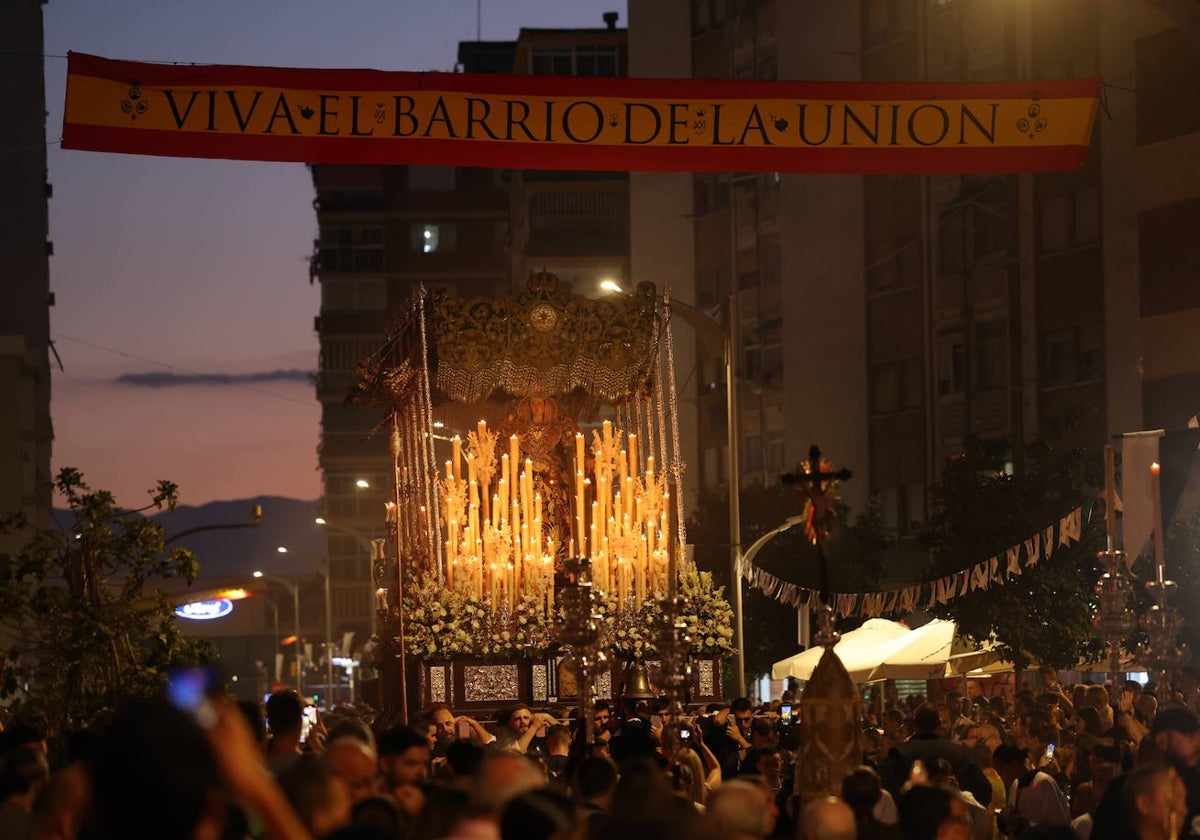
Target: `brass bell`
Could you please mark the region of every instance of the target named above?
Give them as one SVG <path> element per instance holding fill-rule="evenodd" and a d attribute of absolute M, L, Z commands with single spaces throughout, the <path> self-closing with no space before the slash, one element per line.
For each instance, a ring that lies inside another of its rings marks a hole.
<path fill-rule="evenodd" d="M 650 682 L 646 666 L 639 662 L 634 662 L 626 668 L 625 689 L 622 697 L 627 700 L 654 699 L 659 695 Z"/>

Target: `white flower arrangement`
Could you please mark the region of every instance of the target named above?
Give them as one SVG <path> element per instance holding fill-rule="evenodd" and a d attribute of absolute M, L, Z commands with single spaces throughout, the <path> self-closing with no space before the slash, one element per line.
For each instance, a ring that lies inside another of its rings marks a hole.
<path fill-rule="evenodd" d="M 409 652 L 427 660 L 447 659 L 457 655 L 492 657 L 526 656 L 545 651 L 552 641 L 552 621 L 545 616 L 539 599 L 531 597 L 521 599 L 512 613 L 504 603 L 494 610 L 488 599 L 476 597 L 466 586 L 446 587 L 432 573 L 408 576 L 404 601 L 406 642 Z"/>
<path fill-rule="evenodd" d="M 556 644 L 555 617 L 547 616 L 541 599 L 532 595 L 520 599 L 511 611 L 506 603 L 494 608 L 488 599 L 475 596 L 465 585 L 448 588 L 431 573 L 409 575 L 404 600 L 405 632 L 408 651 L 425 660 L 444 660 L 458 655 L 503 658 L 544 654 Z M 732 609 L 723 596 L 723 587 L 714 587 L 711 573 L 698 571 L 689 563 L 680 576 L 679 594 L 683 600 L 683 618 L 694 654 L 715 655 L 733 653 Z M 604 646 L 619 658 L 641 660 L 657 656 L 657 641 L 666 621 L 657 593 L 638 603 L 631 597 L 623 604 L 611 593 L 596 593 L 595 612 L 601 617 L 605 634 Z"/>

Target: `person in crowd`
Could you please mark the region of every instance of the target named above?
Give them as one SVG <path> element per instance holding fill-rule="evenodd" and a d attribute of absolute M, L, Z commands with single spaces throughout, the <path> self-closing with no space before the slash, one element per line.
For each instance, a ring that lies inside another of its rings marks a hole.
<path fill-rule="evenodd" d="M 904 840 L 896 825 L 883 823 L 875 814 L 885 793 L 882 787 L 882 782 L 877 772 L 869 766 L 860 766 L 853 770 L 843 779 L 841 793 L 842 799 L 850 808 L 854 815 L 858 840 Z"/>
<path fill-rule="evenodd" d="M 611 808 L 618 781 L 617 767 L 608 758 L 600 756 L 590 756 L 583 759 L 576 770 L 572 784 L 572 788 L 577 798 L 582 819 L 589 833 L 607 814 Z"/>
<path fill-rule="evenodd" d="M 973 836 L 975 840 L 989 840 L 992 834 L 993 822 L 991 808 L 978 802 L 970 791 L 962 790 L 951 766 L 946 759 L 936 759 L 929 769 L 928 783 L 933 786 L 942 787 L 956 793 L 966 804 L 974 825 Z"/>
<path fill-rule="evenodd" d="M 379 786 L 383 792 L 389 795 L 412 817 L 420 810 L 422 800 L 420 787 L 428 778 L 430 771 L 430 749 L 426 740 L 419 731 L 407 726 L 397 726 L 382 732 L 378 739 L 378 771 L 381 778 Z"/>
<path fill-rule="evenodd" d="M 33 810 L 35 801 L 50 778 L 50 770 L 45 754 L 33 744 L 25 743 L 0 756 L 0 838 L 25 838 L 29 836 L 33 823 Z"/>
<path fill-rule="evenodd" d="M 379 763 L 375 750 L 357 738 L 345 737 L 329 742 L 325 747 L 324 756 L 333 772 L 346 783 L 352 803 L 376 794 Z"/>
<path fill-rule="evenodd" d="M 607 701 L 599 700 L 593 705 L 592 713 L 593 742 L 607 744 L 613 735 L 611 727 L 613 722 L 611 709 Z"/>
<path fill-rule="evenodd" d="M 967 729 L 975 722 L 965 714 L 966 706 L 965 700 L 961 692 L 955 691 L 949 691 L 943 699 L 942 724 L 941 729 L 952 741 L 959 742 Z"/>
<path fill-rule="evenodd" d="M 1097 753 L 1093 753 L 1093 765 L 1092 778 L 1077 790 L 1072 802 L 1072 818 L 1071 826 L 1079 840 L 1090 840 L 1094 826 L 1095 812 L 1106 793 L 1110 784 L 1120 771 L 1120 765 L 1114 761 L 1095 761 Z"/>
<path fill-rule="evenodd" d="M 857 828 L 854 812 L 843 800 L 831 796 L 814 799 L 807 803 L 801 811 L 799 819 L 799 837 L 803 840 L 855 840 Z"/>
<path fill-rule="evenodd" d="M 457 739 L 448 746 L 444 763 L 440 767 L 440 777 L 453 785 L 464 786 L 474 774 L 485 757 L 485 748 L 468 739 Z"/>
<path fill-rule="evenodd" d="M 1138 840 L 1174 840 L 1191 828 L 1186 820 L 1188 810 L 1186 790 L 1183 782 L 1174 768 L 1167 765 L 1151 764 L 1136 769 L 1129 774 L 1125 781 L 1123 794 L 1125 810 L 1130 817 L 1134 834 Z"/>
<path fill-rule="evenodd" d="M 533 713 L 525 703 L 518 703 L 499 712 L 497 722 L 500 728 L 496 736 L 496 743 L 499 748 L 522 754 L 527 753 L 537 737 L 544 738 L 544 733 L 539 737 L 538 732 L 543 726 L 547 728 L 558 722 L 546 713 Z"/>
<path fill-rule="evenodd" d="M 294 690 L 282 690 L 272 694 L 266 701 L 266 713 L 267 725 L 270 736 L 266 752 L 268 769 L 277 777 L 301 756 L 301 734 L 303 726 L 304 702 Z"/>
<path fill-rule="evenodd" d="M 350 825 L 361 831 L 370 832 L 382 840 L 398 840 L 407 829 L 409 824 L 407 814 L 399 809 L 391 797 L 377 794 L 360 799 L 352 805 L 350 813 Z"/>
<path fill-rule="evenodd" d="M 774 829 L 778 812 L 772 799 L 761 785 L 747 779 L 731 779 L 714 790 L 708 800 L 705 816 L 717 830 L 724 840 L 761 840 L 771 834 Z"/>
<path fill-rule="evenodd" d="M 971 762 L 966 746 L 952 742 L 940 734 L 940 718 L 936 708 L 924 703 L 915 711 L 913 719 L 914 735 L 890 752 L 881 770 L 885 785 L 893 795 L 897 794 L 907 778 L 914 762 L 919 760 L 928 768 L 939 758 L 949 762 L 962 788 L 970 791 L 981 804 L 988 805 L 991 800 L 991 787 L 978 764 Z"/>
<path fill-rule="evenodd" d="M 495 741 L 496 737 L 489 732 L 485 726 L 476 719 L 467 715 L 456 716 L 446 703 L 433 703 L 422 715 L 433 722 L 435 741 L 432 753 L 435 758 L 443 758 L 450 743 L 460 736 L 461 724 L 466 724 L 466 736 L 485 746 Z"/>
<path fill-rule="evenodd" d="M 524 756 L 505 751 L 486 756 L 471 779 L 466 815 L 447 836 L 447 840 L 500 840 L 500 820 L 505 808 L 511 800 L 523 793 L 545 785 L 545 777 L 538 765 Z"/>
<path fill-rule="evenodd" d="M 325 755 L 308 754 L 300 757 L 278 776 L 279 785 L 292 808 L 313 837 L 322 838 L 350 824 L 352 801 L 349 785 L 334 769 L 331 763 Z"/>
<path fill-rule="evenodd" d="M 740 768 L 740 773 L 760 776 L 772 791 L 779 791 L 782 784 L 782 762 L 779 749 L 771 744 L 763 747 L 756 747 L 747 751 Z"/>
<path fill-rule="evenodd" d="M 675 751 L 669 771 L 672 788 L 676 793 L 694 805 L 698 810 L 703 811 L 707 799 L 708 789 L 705 780 L 705 772 L 702 761 L 694 750 L 685 748 Z"/>
<path fill-rule="evenodd" d="M 734 738 L 732 733 L 741 733 L 736 723 L 731 720 L 731 709 L 729 703 L 710 703 L 706 715 L 697 719 L 696 724 L 701 733 L 704 742 L 716 758 L 721 768 L 723 778 L 732 778 L 736 773 L 742 747 L 742 742 Z"/>
<path fill-rule="evenodd" d="M 997 819 L 1000 831 L 1010 837 L 1016 837 L 1031 826 L 1065 826 L 1070 824 L 1069 806 L 1065 796 L 1052 776 L 1040 769 L 1029 766 L 1026 751 L 1012 743 L 1004 743 L 993 752 L 993 764 L 1006 786 L 1006 806 Z"/>
<path fill-rule="evenodd" d="M 1200 816 L 1200 718 L 1185 708 L 1176 706 L 1159 711 L 1156 715 L 1148 736 L 1161 761 L 1175 770 L 1186 789 L 1187 813 L 1189 825 Z"/>
<path fill-rule="evenodd" d="M 577 815 L 569 798 L 563 793 L 547 788 L 539 788 L 519 794 L 506 805 L 500 819 L 500 835 L 503 840 L 567 840 L 575 835 L 577 828 Z"/>
<path fill-rule="evenodd" d="M 261 751 L 243 715 L 231 704 L 216 702 L 203 730 L 192 716 L 160 698 L 128 700 L 119 706 L 100 737 L 88 766 L 92 789 L 92 802 L 87 820 L 89 836 L 120 838 L 152 837 L 167 840 L 221 836 L 226 823 L 226 792 L 240 805 L 253 810 L 261 822 L 265 840 L 306 840 L 311 836 L 265 768 Z"/>
<path fill-rule="evenodd" d="M 897 803 L 900 817 L 900 827 L 905 840 L 970 840 L 975 827 L 966 804 L 955 792 L 936 786 L 921 784 L 913 784 L 906 789 Z"/>
<path fill-rule="evenodd" d="M 570 753 L 571 739 L 571 733 L 568 727 L 563 724 L 556 723 L 548 728 L 545 740 L 545 748 L 546 754 L 544 760 L 548 781 L 561 787 L 565 787 L 565 774 Z"/>
<path fill-rule="evenodd" d="M 421 790 L 423 806 L 420 811 L 410 823 L 403 840 L 441 840 L 452 834 L 463 815 L 469 812 L 469 794 L 465 784 L 471 780 L 469 776 L 452 784 L 436 781 L 425 784 Z M 464 738 L 454 743 L 481 749 Z"/>

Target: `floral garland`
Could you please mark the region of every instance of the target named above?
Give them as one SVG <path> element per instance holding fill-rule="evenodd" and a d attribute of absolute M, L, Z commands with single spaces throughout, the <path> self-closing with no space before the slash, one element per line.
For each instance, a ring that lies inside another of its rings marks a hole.
<path fill-rule="evenodd" d="M 511 611 L 505 603 L 495 610 L 488 599 L 478 597 L 464 585 L 447 588 L 431 573 L 408 577 L 404 601 L 407 652 L 425 660 L 441 660 L 461 655 L 509 658 L 542 654 L 552 647 L 556 636 L 554 618 L 546 616 L 539 598 L 522 598 Z M 733 653 L 732 609 L 723 596 L 724 587 L 714 587 L 711 574 L 687 564 L 680 577 L 679 593 L 683 601 L 682 616 L 694 654 L 714 655 Z M 658 596 L 649 597 L 640 603 L 629 597 L 622 605 L 615 593 L 596 593 L 595 610 L 606 633 L 602 644 L 620 658 L 640 661 L 657 655 L 656 641 L 666 621 Z"/>

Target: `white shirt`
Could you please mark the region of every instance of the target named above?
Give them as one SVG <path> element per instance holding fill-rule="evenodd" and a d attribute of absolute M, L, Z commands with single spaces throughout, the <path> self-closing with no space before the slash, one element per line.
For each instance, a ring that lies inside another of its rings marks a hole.
<path fill-rule="evenodd" d="M 1019 789 L 1019 780 L 1014 780 L 1008 792 L 1008 804 L 1011 809 L 1015 806 L 1015 811 L 1031 825 L 1068 826 L 1071 821 L 1068 803 L 1056 781 L 1046 773 L 1038 771 L 1028 786 Z"/>

